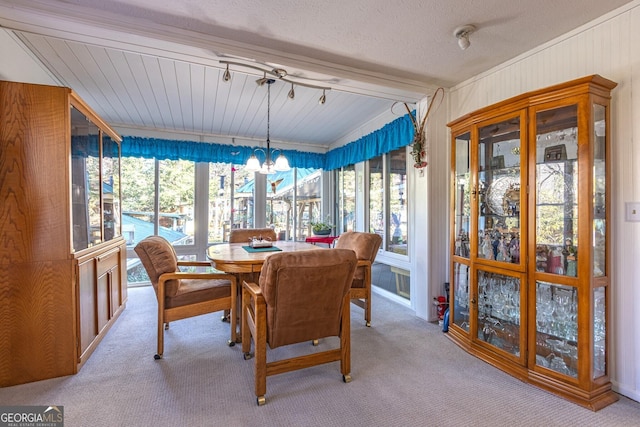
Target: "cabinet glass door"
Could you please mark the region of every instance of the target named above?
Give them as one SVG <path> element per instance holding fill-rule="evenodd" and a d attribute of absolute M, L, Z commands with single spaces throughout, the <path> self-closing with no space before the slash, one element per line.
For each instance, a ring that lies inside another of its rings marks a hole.
<path fill-rule="evenodd" d="M 454 324 L 458 326 L 467 332 L 469 331 L 470 311 L 470 266 L 463 264 L 454 262 L 453 291 L 454 298 L 452 319 Z"/>
<path fill-rule="evenodd" d="M 478 185 L 479 203 L 477 213 L 477 257 L 509 264 L 521 264 L 520 234 L 521 230 L 521 202 L 522 198 L 521 181 L 521 125 L 523 121 L 519 115 L 499 122 L 486 125 L 479 128 L 478 161 Z"/>
<path fill-rule="evenodd" d="M 594 327 L 593 346 L 593 363 L 592 370 L 594 379 L 602 376 L 606 374 L 606 352 L 607 346 L 606 333 L 607 329 L 606 320 L 606 300 L 605 287 L 598 287 L 594 289 L 593 300 L 593 323 Z"/>
<path fill-rule="evenodd" d="M 535 237 L 535 269 L 540 279 L 535 281 L 536 365 L 549 369 L 561 374 L 576 378 L 578 374 L 578 317 L 579 289 L 574 286 L 578 272 L 577 263 L 579 239 L 578 188 L 579 179 L 578 146 L 578 104 L 565 106 L 536 112 L 536 136 L 535 204 L 536 214 Z"/>
<path fill-rule="evenodd" d="M 569 286 L 558 285 L 542 281 L 536 281 L 536 365 L 541 366 L 572 377 L 577 377 L 578 367 L 578 293 L 576 288 Z"/>
<path fill-rule="evenodd" d="M 468 259 L 470 255 L 470 243 L 469 238 L 470 234 L 471 202 L 470 197 L 471 191 L 470 168 L 470 132 L 467 132 L 455 138 L 455 160 L 454 171 L 455 169 L 454 186 L 454 228 L 456 235 L 455 239 L 454 254 Z"/>
<path fill-rule="evenodd" d="M 103 133 L 102 183 L 103 197 L 103 208 L 104 240 L 107 241 L 121 235 L 120 218 L 120 148 L 118 143 Z"/>
<path fill-rule="evenodd" d="M 606 122 L 605 117 L 606 109 L 604 105 L 593 104 L 594 121 L 593 125 L 594 133 L 593 156 L 594 156 L 593 171 L 593 230 L 594 234 L 593 251 L 593 277 L 601 277 L 605 276 L 606 268 L 606 212 L 605 208 L 607 200 L 606 187 Z"/>
<path fill-rule="evenodd" d="M 593 129 L 594 133 L 593 154 L 593 222 L 592 226 L 593 234 L 593 263 L 592 274 L 597 280 L 598 285 L 593 290 L 593 305 L 592 309 L 593 315 L 593 350 L 592 375 L 593 379 L 606 375 L 607 347 L 607 331 L 606 316 L 608 282 L 607 277 L 607 226 L 606 222 L 607 214 L 606 210 L 607 202 L 607 149 L 606 106 L 594 103 L 592 108 L 593 114 Z"/>
<path fill-rule="evenodd" d="M 516 356 L 520 357 L 523 337 L 521 330 L 521 304 L 522 298 L 520 277 L 485 271 L 478 269 L 477 274 L 478 297 L 477 324 L 477 339 Z"/>
<path fill-rule="evenodd" d="M 578 165 L 577 104 L 543 111 L 536 114 L 536 213 L 536 226 L 535 230 L 536 246 L 536 271 L 575 277 L 577 276 L 578 232 Z"/>
<path fill-rule="evenodd" d="M 78 251 L 92 246 L 102 241 L 100 186 L 100 135 L 98 127 L 88 119 L 85 115 L 75 108 L 71 108 L 71 146 L 72 158 L 71 162 L 72 168 L 71 174 L 72 178 L 72 220 L 73 250 Z"/>

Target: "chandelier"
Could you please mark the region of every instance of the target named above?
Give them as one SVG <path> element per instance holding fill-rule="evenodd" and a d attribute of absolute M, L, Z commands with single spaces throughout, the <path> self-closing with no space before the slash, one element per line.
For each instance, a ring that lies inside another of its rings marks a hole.
<path fill-rule="evenodd" d="M 260 148 L 256 148 L 253 153 L 247 161 L 246 170 L 252 172 L 259 172 L 263 174 L 273 174 L 278 171 L 286 171 L 291 170 L 287 159 L 281 152 L 275 161 L 272 160 L 278 150 L 271 150 L 270 143 L 270 90 L 271 86 L 275 81 L 275 79 L 267 78 L 266 77 L 262 79 L 262 84 L 267 84 L 267 127 L 266 150 Z M 258 151 L 262 151 L 265 156 L 265 160 L 262 166 L 255 153 Z"/>
<path fill-rule="evenodd" d="M 252 172 L 259 172 L 263 174 L 272 174 L 276 172 L 291 170 L 287 159 L 281 152 L 274 161 L 275 155 L 278 150 L 272 150 L 270 146 L 270 85 L 277 81 L 281 81 L 292 85 L 287 95 L 290 100 L 295 100 L 295 95 L 294 86 L 300 86 L 323 91 L 317 102 L 322 106 L 326 101 L 326 92 L 332 88 L 326 86 L 322 86 L 301 81 L 299 77 L 290 77 L 287 71 L 283 68 L 271 68 L 269 65 L 261 63 L 250 63 L 222 60 L 221 59 L 220 63 L 227 66 L 222 76 L 223 82 L 229 82 L 232 78 L 230 66 L 251 68 L 263 72 L 263 77 L 256 80 L 256 83 L 260 86 L 267 85 L 267 129 L 266 150 L 257 147 L 247 161 L 246 170 Z M 256 154 L 259 150 L 265 155 L 265 162 L 261 164 Z"/>

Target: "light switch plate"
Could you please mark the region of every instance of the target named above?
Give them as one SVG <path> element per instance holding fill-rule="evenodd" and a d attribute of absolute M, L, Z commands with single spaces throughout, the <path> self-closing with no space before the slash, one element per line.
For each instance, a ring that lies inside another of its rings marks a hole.
<path fill-rule="evenodd" d="M 625 202 L 625 215 L 626 221 L 631 222 L 640 222 L 640 202 Z"/>

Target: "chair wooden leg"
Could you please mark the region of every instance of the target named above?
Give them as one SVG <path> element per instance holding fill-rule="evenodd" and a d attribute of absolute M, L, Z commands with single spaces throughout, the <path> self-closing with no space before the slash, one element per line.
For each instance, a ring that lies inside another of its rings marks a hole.
<path fill-rule="evenodd" d="M 155 360 L 159 360 L 163 357 L 164 343 L 164 336 L 165 314 L 165 281 L 161 279 L 158 284 L 157 293 L 158 309 L 157 334 L 157 352 L 154 357 Z M 166 322 L 167 326 L 168 328 L 168 322 Z"/>
<path fill-rule="evenodd" d="M 249 359 L 247 356 L 251 349 L 250 329 L 248 324 L 249 320 L 249 311 L 250 297 L 249 292 L 243 289 L 242 294 L 241 317 L 241 335 L 242 351 L 245 356 L 245 360 Z"/>
<path fill-rule="evenodd" d="M 165 330 L 162 313 L 159 309 L 158 325 L 157 345 L 157 352 L 154 356 L 154 359 L 158 360 L 162 358 L 163 354 L 164 342 L 163 343 L 164 335 L 164 330 Z"/>
<path fill-rule="evenodd" d="M 364 303 L 365 315 L 365 323 L 367 327 L 371 327 L 371 271 L 369 267 L 365 274 L 365 299 Z"/>
<path fill-rule="evenodd" d="M 259 405 L 264 404 L 266 391 L 267 364 L 266 359 L 266 306 L 263 299 L 262 303 L 256 302 L 254 316 L 255 314 L 255 331 L 254 336 L 255 350 L 255 392 L 257 399 Z"/>
<path fill-rule="evenodd" d="M 350 297 L 347 293 L 343 306 L 342 319 L 340 338 L 341 357 L 340 362 L 341 372 L 343 376 L 343 380 L 346 382 L 351 382 L 350 369 Z"/>
<path fill-rule="evenodd" d="M 237 281 L 233 280 L 231 288 L 231 298 L 230 305 L 231 309 L 229 311 L 230 330 L 231 334 L 230 339 L 228 343 L 229 346 L 235 346 L 237 339 L 237 329 L 236 331 L 237 323 Z"/>
<path fill-rule="evenodd" d="M 365 301 L 365 323 L 367 327 L 371 327 L 371 298 L 369 293 L 369 295 Z"/>

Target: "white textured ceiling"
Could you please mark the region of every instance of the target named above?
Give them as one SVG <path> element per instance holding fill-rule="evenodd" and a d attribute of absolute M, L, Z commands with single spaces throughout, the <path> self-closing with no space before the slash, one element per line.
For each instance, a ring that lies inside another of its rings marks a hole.
<path fill-rule="evenodd" d="M 272 140 L 327 146 L 373 118 L 390 110 L 395 100 L 416 102 L 439 86 L 450 87 L 574 29 L 629 2 L 625 0 L 385 0 L 291 0 L 287 1 L 239 0 L 34 0 L 30 1 L 0 0 L 0 25 L 11 29 L 63 84 L 71 86 L 111 124 L 125 126 L 254 139 L 264 138 L 266 123 L 266 89 L 253 83 L 262 73 L 236 67 L 231 82 L 221 83 L 222 59 L 287 69 L 292 80 L 330 87 L 325 105 L 317 105 L 318 90 L 296 86 L 296 100 L 285 98 L 290 86 L 281 82 L 272 86 Z M 477 27 L 468 50 L 460 50 L 453 35 L 455 27 L 471 23 Z"/>

